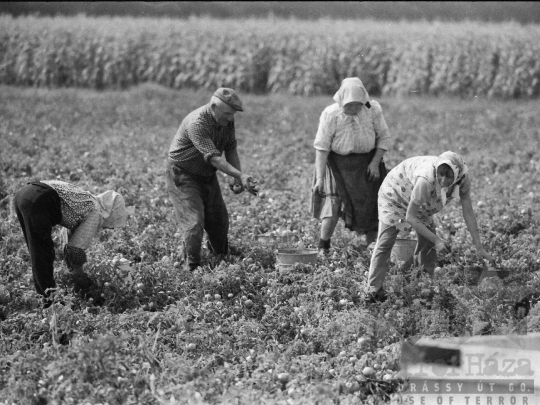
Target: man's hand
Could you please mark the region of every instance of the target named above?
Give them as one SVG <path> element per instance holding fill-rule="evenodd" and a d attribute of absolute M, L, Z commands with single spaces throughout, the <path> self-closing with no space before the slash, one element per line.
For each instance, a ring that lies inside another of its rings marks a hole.
<path fill-rule="evenodd" d="M 233 177 L 229 177 L 228 183 L 229 181 L 229 187 L 235 194 L 239 194 L 243 192 L 244 190 L 244 188 L 239 180 Z"/>
<path fill-rule="evenodd" d="M 257 195 L 259 188 L 257 184 L 257 180 L 253 179 L 250 175 L 242 173 L 239 179 L 234 177 L 229 178 L 229 187 L 235 194 L 239 194 L 245 190 L 249 192 L 254 195 Z"/>
<path fill-rule="evenodd" d="M 314 193 L 318 193 L 320 196 L 324 196 L 324 178 L 321 177 L 316 179 L 316 182 L 312 188 L 312 192 Z"/>
<path fill-rule="evenodd" d="M 249 190 L 249 183 L 253 180 L 251 176 L 247 174 L 242 173 L 239 180 L 242 186 L 247 189 Z"/>
<path fill-rule="evenodd" d="M 377 181 L 380 177 L 379 166 L 379 164 L 372 161 L 368 166 L 367 171 L 368 180 L 371 182 Z"/>
<path fill-rule="evenodd" d="M 244 188 L 248 190 L 247 191 L 254 195 L 257 195 L 259 188 L 257 184 L 257 180 L 253 179 L 254 178 L 250 175 L 241 173 L 240 180 L 236 179 L 242 188 L 242 192 Z"/>

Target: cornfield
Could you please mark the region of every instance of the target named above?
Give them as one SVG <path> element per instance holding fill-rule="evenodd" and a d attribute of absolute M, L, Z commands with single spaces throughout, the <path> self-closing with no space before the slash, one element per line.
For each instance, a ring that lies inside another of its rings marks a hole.
<path fill-rule="evenodd" d="M 120 89 L 150 81 L 171 88 L 213 88 L 224 86 L 251 93 L 283 92 L 300 95 L 329 94 L 335 92 L 343 78 L 356 75 L 362 79 L 370 93 L 380 95 L 421 94 L 518 98 L 532 98 L 540 95 L 540 27 L 536 25 L 523 26 L 516 23 L 493 24 L 468 22 L 458 23 L 392 23 L 386 22 L 321 20 L 314 22 L 269 19 L 231 20 L 196 18 L 185 20 L 121 18 L 57 17 L 53 18 L 33 17 L 14 18 L 3 14 L 0 18 L 0 84 L 22 86 L 49 87 L 82 87 L 96 89 Z"/>

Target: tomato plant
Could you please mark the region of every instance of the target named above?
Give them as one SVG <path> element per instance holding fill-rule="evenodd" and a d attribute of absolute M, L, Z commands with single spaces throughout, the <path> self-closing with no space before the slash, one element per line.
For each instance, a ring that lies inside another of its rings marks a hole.
<path fill-rule="evenodd" d="M 149 85 L 127 91 L 99 93 L 72 89 L 42 90 L 2 87 L 0 137 L 0 397 L 5 403 L 160 403 L 173 397 L 208 403 L 276 403 L 289 399 L 310 403 L 339 400 L 354 403 L 383 403 L 404 384 L 398 375 L 401 342 L 421 336 L 450 337 L 476 333 L 508 333 L 522 326 L 511 308 L 521 294 L 540 290 L 538 251 L 539 216 L 536 210 L 540 196 L 537 173 L 540 168 L 536 135 L 540 122 L 534 103 L 440 99 L 380 100 L 395 143 L 385 157 L 389 169 L 407 157 L 450 149 L 463 153 L 473 179 L 472 197 L 483 243 L 500 267 L 510 271 L 508 278 L 472 283 L 475 271 L 483 265 L 476 256 L 458 204 L 452 203 L 436 218 L 437 232 L 451 243 L 453 253 L 440 258 L 433 278 L 394 262 L 384 282 L 389 297 L 386 302 L 366 307 L 363 301 L 370 255 L 358 237 L 339 224 L 332 239 L 331 255 L 318 257 L 316 263 L 282 268 L 276 264 L 276 249 L 289 246 L 317 247 L 320 224 L 308 214 L 314 159 L 312 144 L 320 112 L 332 101 L 326 97 L 246 96 L 242 99 L 251 111 L 238 115 L 236 126 L 242 164 L 257 180 L 264 198 L 229 190 L 226 176 L 218 174 L 230 217 L 230 240 L 240 251 L 240 256 L 216 257 L 203 247 L 201 268 L 189 273 L 181 264 L 180 240 L 163 177 L 163 157 L 181 117 L 207 101 L 208 94 L 198 91 L 174 91 Z M 85 296 L 74 291 L 59 250 L 55 264 L 59 304 L 42 311 L 31 280 L 30 259 L 19 224 L 10 207 L 9 196 L 32 179 L 63 178 L 96 193 L 112 187 L 123 194 L 135 211 L 124 229 L 102 231 L 88 252 L 89 261 L 85 269 L 94 283 Z M 532 319 L 525 326 L 530 331 L 540 330 Z M 520 138 L 519 150 L 512 139 Z"/>

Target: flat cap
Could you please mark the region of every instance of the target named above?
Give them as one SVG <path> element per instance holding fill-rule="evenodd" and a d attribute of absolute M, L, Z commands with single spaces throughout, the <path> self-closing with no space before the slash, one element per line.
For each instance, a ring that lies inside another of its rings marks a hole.
<path fill-rule="evenodd" d="M 226 104 L 235 110 L 240 111 L 244 111 L 242 107 L 242 102 L 234 90 L 229 88 L 218 88 L 214 94 L 214 96 L 220 99 Z"/>

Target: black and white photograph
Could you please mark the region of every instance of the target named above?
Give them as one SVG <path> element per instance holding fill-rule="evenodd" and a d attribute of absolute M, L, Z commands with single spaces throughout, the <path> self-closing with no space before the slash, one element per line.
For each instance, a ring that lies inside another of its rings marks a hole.
<path fill-rule="evenodd" d="M 0 405 L 539 405 L 540 401 L 540 1 L 506 1 L 128 1 L 0 2 Z"/>

